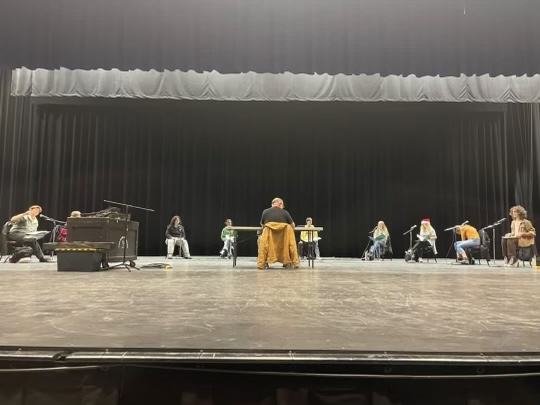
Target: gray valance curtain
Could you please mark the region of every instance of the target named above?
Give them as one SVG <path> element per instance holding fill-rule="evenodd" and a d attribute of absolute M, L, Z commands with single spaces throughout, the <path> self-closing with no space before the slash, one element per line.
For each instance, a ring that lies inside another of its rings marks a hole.
<path fill-rule="evenodd" d="M 159 71 L 81 70 L 60 69 L 56 70 L 37 69 L 33 70 L 22 68 L 13 71 L 12 95 L 30 95 L 36 97 L 86 97 L 150 99 L 240 101 L 351 101 L 374 102 L 383 101 L 418 102 L 422 101 L 437 102 L 475 102 L 506 103 L 510 102 L 529 103 L 540 102 L 540 75 L 528 76 L 484 76 L 434 77 L 364 75 L 292 74 L 253 73 L 223 74 L 215 71 L 199 73 L 192 71 Z"/>

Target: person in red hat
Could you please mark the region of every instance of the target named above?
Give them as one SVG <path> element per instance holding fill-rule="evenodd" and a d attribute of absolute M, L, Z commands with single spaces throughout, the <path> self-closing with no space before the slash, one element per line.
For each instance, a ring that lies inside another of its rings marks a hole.
<path fill-rule="evenodd" d="M 417 234 L 418 239 L 415 244 L 412 248 L 410 252 L 407 252 L 406 257 L 410 256 L 412 260 L 413 259 L 419 262 L 423 262 L 423 251 L 425 247 L 431 246 L 433 250 L 434 255 L 438 254 L 437 253 L 436 246 L 435 242 L 437 238 L 436 232 L 431 225 L 429 218 L 423 218 L 421 222 L 420 231 L 418 235 Z"/>

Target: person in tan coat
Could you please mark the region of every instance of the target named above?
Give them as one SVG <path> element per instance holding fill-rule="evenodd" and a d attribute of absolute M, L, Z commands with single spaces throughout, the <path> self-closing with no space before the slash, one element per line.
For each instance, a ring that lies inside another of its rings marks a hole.
<path fill-rule="evenodd" d="M 268 266 L 269 263 L 281 262 L 285 268 L 299 268 L 299 261 L 294 231 L 295 224 L 290 215 L 284 208 L 284 201 L 280 198 L 273 198 L 271 207 L 263 211 L 260 222 L 263 229 L 258 241 L 258 249 L 257 268 L 262 269 Z"/>

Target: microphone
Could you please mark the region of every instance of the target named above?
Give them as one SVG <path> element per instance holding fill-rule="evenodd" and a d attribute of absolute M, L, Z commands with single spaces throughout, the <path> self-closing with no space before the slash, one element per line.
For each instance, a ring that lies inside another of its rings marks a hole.
<path fill-rule="evenodd" d="M 499 220 L 495 223 L 499 224 L 507 220 L 507 218 L 503 218 Z"/>
<path fill-rule="evenodd" d="M 462 226 L 469 223 L 469 221 L 467 220 L 460 225 Z"/>
<path fill-rule="evenodd" d="M 51 218 L 43 214 L 39 214 L 39 216 L 48 221 L 52 222 L 56 224 L 56 223 L 60 223 L 65 224 L 65 222 L 56 220 L 56 219 Z"/>
<path fill-rule="evenodd" d="M 411 230 L 417 227 L 417 225 L 413 225 L 410 229 Z"/>

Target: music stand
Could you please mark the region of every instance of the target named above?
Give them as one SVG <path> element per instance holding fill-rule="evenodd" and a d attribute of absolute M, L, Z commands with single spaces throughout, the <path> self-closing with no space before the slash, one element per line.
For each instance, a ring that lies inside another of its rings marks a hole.
<path fill-rule="evenodd" d="M 136 206 L 124 203 L 107 200 L 102 201 L 112 204 L 120 205 L 125 208 L 124 228 L 124 232 L 123 236 L 119 239 L 119 244 L 123 244 L 123 258 L 122 263 L 107 267 L 107 270 L 118 267 L 124 267 L 131 272 L 130 267 L 139 270 L 141 270 L 136 266 L 134 261 L 130 260 L 128 265 L 126 262 L 126 254 L 128 242 L 129 222 L 128 218 L 129 216 L 128 207 L 153 212 L 155 211 L 152 209 Z"/>

